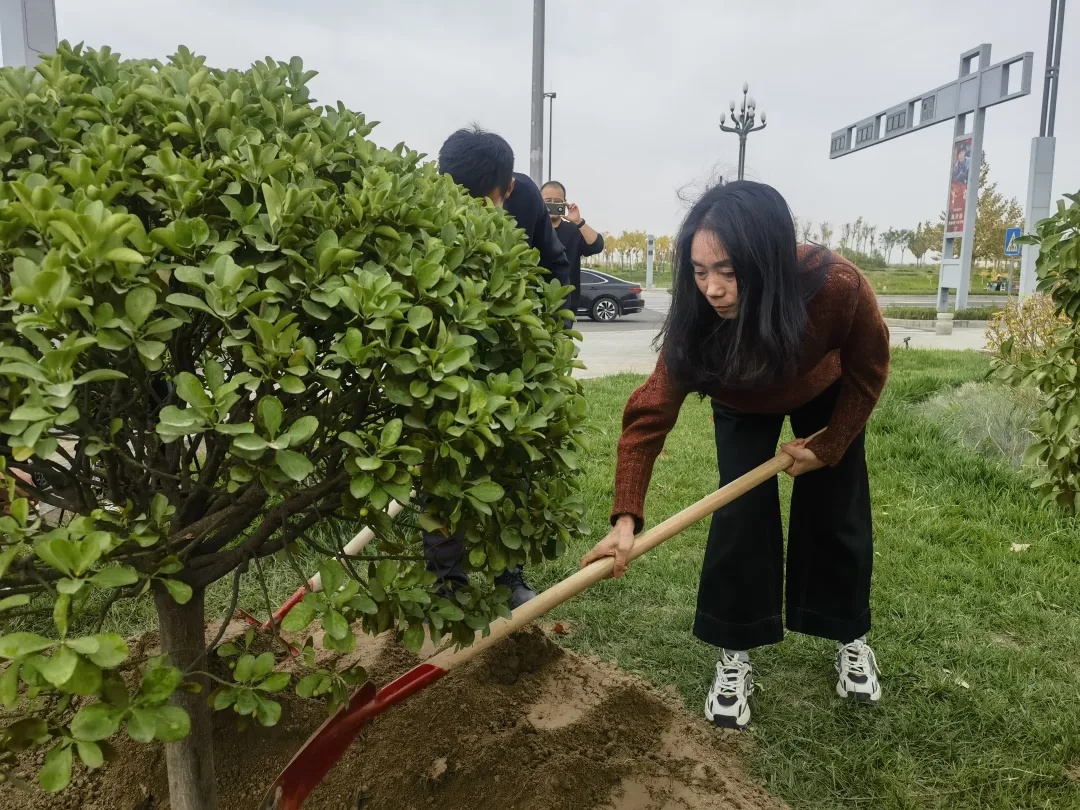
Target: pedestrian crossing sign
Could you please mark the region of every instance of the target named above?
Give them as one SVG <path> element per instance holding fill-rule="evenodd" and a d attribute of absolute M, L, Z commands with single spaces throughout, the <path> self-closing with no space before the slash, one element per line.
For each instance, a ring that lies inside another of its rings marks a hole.
<path fill-rule="evenodd" d="M 1005 233 L 1004 256 L 1019 256 L 1021 253 L 1021 246 L 1017 244 L 1017 240 L 1022 234 L 1022 228 L 1016 227 L 1006 229 Z"/>

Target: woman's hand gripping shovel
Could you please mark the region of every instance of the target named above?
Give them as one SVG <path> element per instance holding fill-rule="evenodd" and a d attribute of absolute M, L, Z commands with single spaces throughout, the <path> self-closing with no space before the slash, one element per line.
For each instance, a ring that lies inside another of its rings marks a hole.
<path fill-rule="evenodd" d="M 563 580 L 513 611 L 511 618 L 493 621 L 488 635 L 478 639 L 469 647 L 443 650 L 380 689 L 368 681 L 352 695 L 348 705 L 327 720 L 312 734 L 270 787 L 263 799 L 260 810 L 298 810 L 354 740 L 366 722 L 423 689 L 541 616 L 613 573 L 614 558 L 607 557 L 591 564 Z M 773 458 L 637 537 L 628 559 L 634 560 L 759 485 L 791 467 L 795 459 L 781 451 Z"/>

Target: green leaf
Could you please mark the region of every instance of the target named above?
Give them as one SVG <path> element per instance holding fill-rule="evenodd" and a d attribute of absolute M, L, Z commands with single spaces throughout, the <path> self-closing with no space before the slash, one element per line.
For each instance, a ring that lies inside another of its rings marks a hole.
<path fill-rule="evenodd" d="M 306 386 L 302 380 L 291 374 L 286 374 L 281 377 L 278 384 L 284 392 L 293 395 L 298 395 L 303 394 L 306 390 Z"/>
<path fill-rule="evenodd" d="M 46 754 L 43 766 L 39 775 L 39 783 L 44 790 L 51 793 L 56 793 L 66 788 L 70 781 L 73 759 L 71 746 L 59 742 Z"/>
<path fill-rule="evenodd" d="M 187 309 L 193 309 L 207 313 L 213 314 L 213 312 L 207 304 L 202 300 L 192 295 L 181 293 L 174 293 L 167 296 L 166 301 L 171 304 Z"/>
<path fill-rule="evenodd" d="M 275 701 L 264 698 L 260 696 L 256 696 L 257 702 L 257 707 L 255 715 L 258 722 L 265 727 L 275 726 L 279 721 L 282 711 L 281 705 Z"/>
<path fill-rule="evenodd" d="M 18 698 L 18 693 L 19 673 L 21 669 L 21 664 L 17 662 L 13 662 L 6 667 L 0 677 L 0 706 L 9 709 L 14 706 Z"/>
<path fill-rule="evenodd" d="M 246 688 L 238 691 L 235 707 L 236 712 L 243 716 L 250 716 L 256 712 L 258 705 L 257 697 L 253 690 Z"/>
<path fill-rule="evenodd" d="M 238 683 L 249 683 L 253 678 L 256 660 L 256 656 L 249 654 L 244 654 L 239 658 L 233 671 L 233 678 Z"/>
<path fill-rule="evenodd" d="M 402 434 L 403 425 L 402 420 L 395 418 L 386 424 L 381 432 L 380 443 L 381 447 L 386 448 L 390 448 L 395 447 Z"/>
<path fill-rule="evenodd" d="M 336 559 L 327 559 L 319 568 L 319 574 L 323 592 L 332 596 L 337 593 L 346 580 L 346 573 L 344 567 L 340 561 Z"/>
<path fill-rule="evenodd" d="M 107 669 L 115 668 L 126 660 L 129 654 L 129 650 L 125 640 L 121 635 L 114 633 L 103 633 L 68 641 L 68 645 L 85 654 L 92 662 L 100 667 Z M 91 641 L 95 643 L 96 650 L 80 650 L 76 645 L 80 643 L 86 643 Z"/>
<path fill-rule="evenodd" d="M 304 444 L 310 440 L 317 430 L 319 426 L 318 418 L 310 416 L 303 416 L 291 425 L 288 431 L 289 445 L 295 447 Z"/>
<path fill-rule="evenodd" d="M 433 313 L 428 307 L 421 305 L 417 305 L 410 308 L 408 314 L 408 321 L 411 327 L 417 331 L 431 323 L 433 319 Z"/>
<path fill-rule="evenodd" d="M 271 438 L 276 438 L 283 420 L 284 410 L 280 400 L 273 396 L 263 396 L 260 400 L 257 409 L 259 420 Z"/>
<path fill-rule="evenodd" d="M 260 690 L 271 693 L 280 691 L 288 686 L 291 680 L 291 676 L 288 673 L 282 672 L 271 674 L 264 681 L 256 687 Z"/>
<path fill-rule="evenodd" d="M 156 665 L 151 667 L 144 673 L 138 694 L 140 702 L 146 704 L 156 704 L 167 700 L 181 683 L 183 676 L 180 670 L 171 666 Z"/>
<path fill-rule="evenodd" d="M 241 451 L 249 453 L 259 453 L 265 450 L 269 446 L 267 441 L 261 436 L 251 433 L 237 435 L 233 440 L 234 447 Z"/>
<path fill-rule="evenodd" d="M 127 719 L 126 727 L 128 735 L 136 742 L 149 743 L 155 738 L 156 719 L 153 709 L 135 708 Z"/>
<path fill-rule="evenodd" d="M 157 722 L 155 732 L 156 738 L 163 742 L 175 742 L 186 738 L 190 731 L 190 719 L 185 711 L 181 707 L 170 705 L 164 705 L 155 709 Z"/>
<path fill-rule="evenodd" d="M 215 711 L 221 711 L 230 707 L 236 702 L 239 689 L 225 687 L 221 689 L 216 693 L 212 704 Z"/>
<path fill-rule="evenodd" d="M 251 678 L 254 681 L 262 680 L 272 671 L 275 664 L 275 657 L 273 653 L 268 651 L 262 653 L 256 657 Z"/>
<path fill-rule="evenodd" d="M 129 291 L 124 299 L 125 313 L 136 329 L 141 328 L 155 308 L 157 303 L 157 292 L 149 286 L 142 286 Z"/>
<path fill-rule="evenodd" d="M 316 672 L 305 676 L 298 681 L 296 688 L 297 695 L 303 698 L 308 699 L 327 691 L 329 680 L 325 674 Z"/>
<path fill-rule="evenodd" d="M 0 599 L 0 612 L 10 609 L 24 606 L 30 603 L 30 595 L 25 593 L 23 594 L 18 594 Z"/>
<path fill-rule="evenodd" d="M 59 687 L 68 681 L 74 673 L 79 660 L 77 654 L 67 646 L 61 646 L 55 650 L 48 659 L 43 659 L 37 663 L 37 668 L 40 674 L 50 683 L 54 686 Z"/>
<path fill-rule="evenodd" d="M 82 761 L 87 768 L 94 769 L 101 767 L 104 763 L 104 757 L 100 746 L 96 742 L 77 741 L 76 745 L 79 756 Z"/>
<path fill-rule="evenodd" d="M 436 613 L 443 618 L 449 621 L 461 621 L 464 617 L 464 612 L 456 605 L 452 603 L 448 603 L 440 606 Z"/>
<path fill-rule="evenodd" d="M 317 613 L 314 607 L 307 603 L 302 601 L 296 605 L 286 614 L 281 623 L 282 630 L 288 632 L 298 632 L 304 630 L 314 619 Z"/>
<path fill-rule="evenodd" d="M 134 569 L 124 566 L 116 566 L 103 569 L 90 578 L 90 582 L 99 588 L 118 588 L 134 584 L 139 581 L 138 573 Z"/>
<path fill-rule="evenodd" d="M 107 739 L 118 731 L 123 715 L 123 711 L 107 704 L 101 703 L 95 703 L 81 707 L 73 719 L 70 726 L 71 733 L 77 740 L 88 741 L 99 741 Z"/>
<path fill-rule="evenodd" d="M 497 502 L 505 497 L 505 491 L 501 486 L 494 482 L 488 481 L 469 488 L 467 493 L 479 501 L 489 504 Z"/>
<path fill-rule="evenodd" d="M 76 656 L 76 664 L 73 672 L 69 678 L 60 685 L 61 690 L 75 695 L 86 696 L 96 694 L 101 687 L 103 681 L 102 670 L 87 659 Z"/>
<path fill-rule="evenodd" d="M 314 468 L 312 464 L 306 456 L 291 450 L 278 450 L 275 454 L 275 463 L 291 480 L 299 482 L 310 476 Z"/>
<path fill-rule="evenodd" d="M 355 610 L 368 615 L 374 615 L 378 613 L 378 605 L 369 597 L 362 594 L 358 594 L 349 601 L 350 606 Z"/>
<path fill-rule="evenodd" d="M 70 610 L 72 598 L 70 594 L 59 588 L 60 592 L 55 601 L 53 607 L 53 616 L 54 624 L 61 639 L 66 637 L 69 626 Z"/>
<path fill-rule="evenodd" d="M 212 409 L 212 403 L 201 382 L 196 376 L 188 372 L 182 372 L 175 377 L 176 390 L 179 397 L 194 408 L 208 410 Z"/>
<path fill-rule="evenodd" d="M 146 263 L 145 257 L 138 252 L 130 248 L 124 247 L 118 247 L 106 252 L 103 257 L 105 261 L 120 263 L 132 263 L 142 265 Z"/>
<path fill-rule="evenodd" d="M 425 640 L 425 631 L 423 623 L 412 623 L 405 631 L 403 635 L 403 643 L 407 650 L 414 654 L 419 652 Z"/>
<path fill-rule="evenodd" d="M 350 634 L 350 631 L 348 623 L 342 614 L 334 610 L 330 610 L 323 614 L 323 628 L 327 634 L 336 639 L 343 639 Z"/>
<path fill-rule="evenodd" d="M 393 560 L 380 560 L 376 567 L 376 581 L 385 588 L 389 588 L 397 577 L 399 568 L 397 562 Z"/>
<path fill-rule="evenodd" d="M 127 375 L 119 370 L 105 369 L 93 369 L 83 374 L 75 380 L 75 386 L 92 383 L 113 381 L 127 379 Z"/>
<path fill-rule="evenodd" d="M 181 605 L 185 604 L 192 598 L 193 592 L 191 587 L 187 584 L 177 580 L 166 579 L 162 581 L 175 602 Z"/>

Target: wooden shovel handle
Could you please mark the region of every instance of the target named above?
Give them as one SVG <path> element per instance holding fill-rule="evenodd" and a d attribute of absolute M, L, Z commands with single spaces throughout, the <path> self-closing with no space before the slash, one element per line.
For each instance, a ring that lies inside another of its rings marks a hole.
<path fill-rule="evenodd" d="M 447 671 L 471 659 L 551 610 L 612 574 L 614 563 L 612 556 L 594 562 L 541 593 L 515 610 L 510 618 L 497 620 L 490 625 L 490 634 L 476 639 L 471 646 L 458 649 L 450 648 L 433 656 L 427 663 Z M 630 560 L 634 560 L 759 485 L 791 467 L 795 460 L 782 450 L 773 458 L 638 536 L 629 555 Z M 819 431 L 808 438 L 813 438 L 823 431 Z"/>

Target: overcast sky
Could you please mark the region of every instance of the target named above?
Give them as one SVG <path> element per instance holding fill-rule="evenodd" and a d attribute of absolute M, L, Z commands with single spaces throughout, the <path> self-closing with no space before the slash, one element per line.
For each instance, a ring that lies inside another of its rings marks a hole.
<path fill-rule="evenodd" d="M 984 147 L 1003 191 L 1024 201 L 1031 139 L 1037 134 L 1049 13 L 1049 0 L 757 0 L 669 0 L 660 4 L 617 0 L 547 0 L 546 85 L 558 94 L 554 109 L 554 173 L 593 226 L 605 230 L 641 229 L 673 233 L 685 210 L 678 191 L 700 187 L 716 174 L 735 171 L 738 138 L 718 130 L 719 116 L 747 80 L 770 125 L 748 139 L 747 176 L 777 186 L 799 216 L 840 224 L 861 215 L 882 227 L 911 227 L 945 208 L 952 124 L 948 122 L 831 162 L 827 156 L 831 131 L 956 78 L 960 53 L 985 42 L 993 46 L 992 63 L 1031 49 L 1035 64 L 1032 95 L 989 109 Z M 532 0 L 56 0 L 59 38 L 111 46 L 126 57 L 164 57 L 183 43 L 219 67 L 245 66 L 268 55 L 285 61 L 296 54 L 320 74 L 312 84 L 320 103 L 338 101 L 381 122 L 372 137 L 388 147 L 399 141 L 434 156 L 448 132 L 474 121 L 507 137 L 515 151 L 518 171 L 529 172 Z M 1080 189 L 1080 12 L 1079 6 L 1068 15 L 1057 119 L 1054 196 Z"/>

